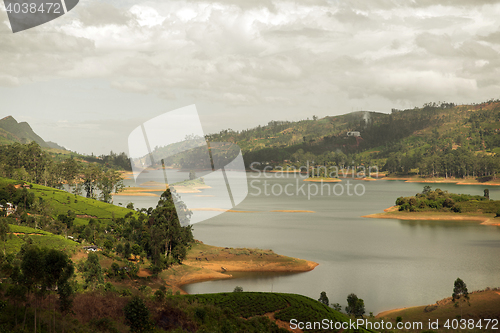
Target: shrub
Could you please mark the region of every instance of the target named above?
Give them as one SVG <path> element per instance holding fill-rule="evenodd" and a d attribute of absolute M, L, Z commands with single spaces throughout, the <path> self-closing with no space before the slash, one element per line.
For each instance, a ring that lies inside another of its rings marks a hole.
<path fill-rule="evenodd" d="M 148 309 L 141 298 L 135 296 L 124 308 L 125 317 L 131 329 L 129 330 L 132 332 L 150 332 L 153 326 L 150 318 L 150 314 Z"/>
<path fill-rule="evenodd" d="M 109 282 L 106 282 L 105 286 L 104 284 L 104 291 L 116 292 L 116 288 Z"/>
<path fill-rule="evenodd" d="M 399 211 L 405 211 L 409 210 L 409 206 L 410 207 L 408 203 L 405 203 L 399 207 Z"/>
<path fill-rule="evenodd" d="M 397 198 L 396 203 L 396 205 L 400 206 L 406 203 L 406 198 L 402 197 L 398 197 L 400 198 Z"/>
<path fill-rule="evenodd" d="M 165 299 L 165 292 L 161 290 L 157 290 L 154 294 L 154 297 L 156 301 L 161 302 Z"/>
<path fill-rule="evenodd" d="M 453 207 L 455 203 L 453 199 L 449 198 L 446 198 L 443 203 L 443 207 L 449 208 Z"/>
<path fill-rule="evenodd" d="M 236 286 L 233 291 L 234 292 L 243 292 L 243 288 L 240 286 Z"/>
<path fill-rule="evenodd" d="M 120 296 L 131 296 L 132 294 L 130 290 L 128 289 L 123 289 L 120 294 L 122 295 Z"/>

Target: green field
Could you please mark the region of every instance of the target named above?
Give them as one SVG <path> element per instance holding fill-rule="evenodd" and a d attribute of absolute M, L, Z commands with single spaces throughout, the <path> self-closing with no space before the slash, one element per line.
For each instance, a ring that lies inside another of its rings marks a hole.
<path fill-rule="evenodd" d="M 270 313 L 274 313 L 274 318 L 287 322 L 295 318 L 299 322 L 320 322 L 325 319 L 335 322 L 349 322 L 349 317 L 328 307 L 321 303 L 305 296 L 294 294 L 255 292 L 235 292 L 231 293 L 225 293 L 173 296 L 175 298 L 186 300 L 191 304 L 198 304 L 215 306 L 229 312 L 236 317 L 241 317 L 246 319 Z M 316 330 L 304 330 L 304 332 L 319 332 L 325 330 Z M 362 329 L 358 332 L 370 332 L 372 331 Z M 342 332 L 355 332 L 351 330 L 345 330 Z"/>
<path fill-rule="evenodd" d="M 124 217 L 126 214 L 131 212 L 131 210 L 126 208 L 113 205 L 97 200 L 84 197 L 66 192 L 66 191 L 40 185 L 32 184 L 32 188 L 30 192 L 34 193 L 37 198 L 41 198 L 44 202 L 48 203 L 52 209 L 51 214 L 55 219 L 60 214 L 66 214 L 70 210 L 74 212 L 78 215 L 87 215 L 92 217 L 96 217 L 100 219 L 108 219 Z M 0 185 L 7 184 L 19 184 L 23 182 L 0 177 Z M 83 219 L 74 222 L 77 224 L 86 224 L 87 219 Z"/>
<path fill-rule="evenodd" d="M 34 245 L 66 251 L 73 254 L 80 246 L 80 244 L 72 240 L 67 239 L 63 236 L 53 234 L 49 232 L 38 229 L 31 228 L 26 226 L 21 226 L 9 224 L 10 232 L 12 233 L 5 243 L 6 253 L 17 253 L 29 237 Z"/>

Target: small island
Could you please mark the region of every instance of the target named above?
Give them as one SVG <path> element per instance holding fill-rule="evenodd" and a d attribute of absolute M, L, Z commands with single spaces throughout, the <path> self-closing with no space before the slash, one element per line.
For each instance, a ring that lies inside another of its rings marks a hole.
<path fill-rule="evenodd" d="M 493 225 L 500 226 L 500 200 L 489 200 L 489 189 L 484 189 L 484 196 L 463 194 L 456 194 L 443 191 L 438 188 L 434 190 L 427 184 L 422 192 L 410 197 L 400 197 L 396 199 L 395 206 L 385 209 L 383 213 L 372 214 L 363 216 L 369 218 L 385 218 L 407 220 L 458 220 L 476 222 L 478 221 L 485 225 Z"/>

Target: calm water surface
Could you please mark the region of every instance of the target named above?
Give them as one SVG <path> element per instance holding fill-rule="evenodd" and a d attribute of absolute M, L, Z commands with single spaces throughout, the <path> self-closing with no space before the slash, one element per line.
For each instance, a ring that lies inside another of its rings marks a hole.
<path fill-rule="evenodd" d="M 375 313 L 392 308 L 429 304 L 452 294 L 453 283 L 458 276 L 467 283 L 469 290 L 500 286 L 500 227 L 484 226 L 474 222 L 430 221 L 407 221 L 388 219 L 368 219 L 360 216 L 380 212 L 393 204 L 398 196 L 409 196 L 422 191 L 424 184 L 408 183 L 401 181 L 380 181 L 370 182 L 349 180 L 351 194 L 354 185 L 361 184 L 366 188 L 364 195 L 346 195 L 347 180 L 342 180 L 344 195 L 328 195 L 326 186 L 322 195 L 307 197 L 307 188 L 297 194 L 296 189 L 305 183 L 299 176 L 290 175 L 286 178 L 266 178 L 262 175 L 247 174 L 251 183 L 248 196 L 236 209 L 258 211 L 254 213 L 226 213 L 194 225 L 194 237 L 207 244 L 229 247 L 250 247 L 265 249 L 273 249 L 276 253 L 318 262 L 320 265 L 310 272 L 296 274 L 246 273 L 233 274 L 235 279 L 197 283 L 183 287 L 189 293 L 205 293 L 231 291 L 237 286 L 242 286 L 245 291 L 270 291 L 302 294 L 317 299 L 321 291 L 326 291 L 331 303 L 339 303 L 345 307 L 347 295 L 352 292 L 365 301 L 366 311 Z M 483 195 L 484 186 L 466 186 L 447 184 L 428 184 L 451 192 Z M 145 197 L 115 197 L 115 204 L 133 202 L 136 207 L 156 206 L 157 198 Z M 289 183 L 288 192 L 293 195 L 265 195 L 264 180 L 269 194 L 273 185 L 275 194 Z M 500 199 L 500 189 L 489 186 L 491 199 Z M 309 210 L 315 213 L 279 213 L 271 210 Z M 161 177 L 159 173 L 152 173 L 150 178 Z M 134 186 L 133 181 L 127 181 L 127 185 Z M 185 173 L 179 173 L 179 178 L 185 177 Z M 341 193 L 338 185 L 335 193 Z M 361 185 L 356 188 L 361 193 Z"/>

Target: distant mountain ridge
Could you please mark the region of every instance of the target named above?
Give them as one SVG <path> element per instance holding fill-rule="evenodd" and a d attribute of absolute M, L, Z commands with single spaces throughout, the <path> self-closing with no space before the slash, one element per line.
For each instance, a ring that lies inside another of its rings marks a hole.
<path fill-rule="evenodd" d="M 42 147 L 47 148 L 54 148 L 56 149 L 67 150 L 53 142 L 48 141 L 44 141 L 41 137 L 34 132 L 30 125 L 26 122 L 17 122 L 12 116 L 8 116 L 0 119 L 0 144 L 8 144 L 16 142 L 24 144 L 34 141 Z"/>

